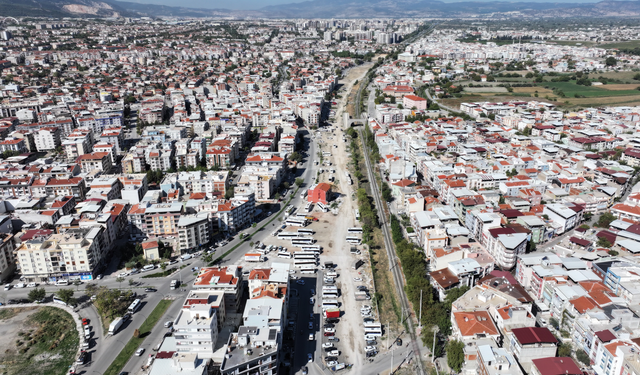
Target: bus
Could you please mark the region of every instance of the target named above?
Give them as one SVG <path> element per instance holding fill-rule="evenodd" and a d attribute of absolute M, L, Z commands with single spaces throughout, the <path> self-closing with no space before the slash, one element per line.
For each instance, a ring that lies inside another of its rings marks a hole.
<path fill-rule="evenodd" d="M 290 259 L 292 258 L 292 254 L 288 252 L 280 252 L 276 255 L 279 257 L 283 258 Z"/>
<path fill-rule="evenodd" d="M 311 229 L 299 229 L 298 228 L 297 233 L 307 235 L 311 235 L 315 234 L 315 231 Z"/>
<path fill-rule="evenodd" d="M 346 242 L 350 244 L 354 244 L 359 245 L 361 244 L 361 239 L 357 237 L 349 236 L 346 237 Z"/>
<path fill-rule="evenodd" d="M 297 256 L 294 254 L 293 258 L 296 260 L 312 260 L 317 261 L 317 259 L 315 256 L 311 255 L 307 255 Z"/>
<path fill-rule="evenodd" d="M 292 212 L 296 209 L 291 205 L 289 205 L 285 210 L 285 215 L 288 216 L 292 214 Z"/>
<path fill-rule="evenodd" d="M 306 219 L 290 218 L 291 219 L 287 219 L 284 224 L 288 226 L 303 227 L 307 225 L 307 221 Z"/>
<path fill-rule="evenodd" d="M 314 251 L 296 251 L 294 257 L 298 256 L 299 257 L 304 256 L 308 256 L 306 255 L 312 256 L 316 258 L 319 256 L 319 253 Z"/>
<path fill-rule="evenodd" d="M 317 206 L 324 212 L 328 212 L 329 210 L 329 208 L 321 202 L 317 202 Z"/>
<path fill-rule="evenodd" d="M 140 299 L 136 299 L 128 308 L 128 313 L 132 314 L 136 312 L 141 306 L 141 301 Z"/>
<path fill-rule="evenodd" d="M 307 197 L 308 192 L 309 191 L 305 190 L 301 193 L 301 196 L 300 194 L 301 199 L 303 199 Z"/>
<path fill-rule="evenodd" d="M 313 265 L 301 265 L 303 266 L 299 267 L 301 271 L 312 271 L 314 274 L 316 271 L 316 267 Z"/>
<path fill-rule="evenodd" d="M 309 213 L 312 211 L 313 205 L 311 202 L 308 202 L 305 208 L 306 212 Z"/>
<path fill-rule="evenodd" d="M 357 221 L 360 221 L 360 214 L 359 209 L 355 209 L 355 217 Z"/>
<path fill-rule="evenodd" d="M 323 310 L 334 308 L 338 308 L 339 306 L 338 300 L 334 299 L 332 300 L 323 300 L 322 305 Z"/>
<path fill-rule="evenodd" d="M 354 227 L 352 228 L 348 228 L 347 232 L 350 233 L 361 234 L 363 233 L 363 229 L 362 228 Z"/>
<path fill-rule="evenodd" d="M 322 299 L 336 299 L 338 298 L 338 294 L 336 293 L 323 293 L 322 295 Z"/>
<path fill-rule="evenodd" d="M 318 245 L 310 245 L 308 246 L 304 246 L 300 249 L 303 251 L 311 251 L 319 255 L 321 251 L 322 247 Z"/>
<path fill-rule="evenodd" d="M 317 266 L 317 261 L 314 259 L 294 259 L 294 265 L 295 267 L 299 267 L 307 265 Z"/>
<path fill-rule="evenodd" d="M 365 323 L 364 329 L 364 333 L 365 335 L 374 336 L 378 336 L 376 337 L 382 336 L 382 327 L 380 323 Z"/>
<path fill-rule="evenodd" d="M 298 238 L 296 239 L 292 239 L 292 243 L 291 241 L 292 246 L 299 247 L 307 245 L 311 245 L 314 243 L 314 239 L 312 238 Z"/>
<path fill-rule="evenodd" d="M 277 238 L 280 239 L 291 239 L 298 238 L 299 236 L 299 234 L 294 232 L 281 232 L 277 234 Z"/>

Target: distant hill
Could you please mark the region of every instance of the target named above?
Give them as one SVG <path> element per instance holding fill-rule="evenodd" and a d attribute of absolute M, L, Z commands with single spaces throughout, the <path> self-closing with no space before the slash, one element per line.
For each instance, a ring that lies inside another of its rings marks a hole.
<path fill-rule="evenodd" d="M 418 17 L 468 17 L 475 16 L 538 17 L 640 17 L 640 1 L 604 1 L 597 3 L 508 2 L 502 1 L 483 2 L 477 1 L 468 1 L 449 3 L 436 0 L 311 0 L 304 2 L 268 6 L 256 10 L 244 11 L 224 9 L 205 9 L 137 3 L 113 0 L 0 0 L 0 15 L 20 17 L 29 16 L 66 17 L 70 16 L 99 17 L 138 16 L 161 17 L 228 17 L 241 18 L 245 17 L 264 18 L 361 18 L 392 17 L 397 18 Z"/>

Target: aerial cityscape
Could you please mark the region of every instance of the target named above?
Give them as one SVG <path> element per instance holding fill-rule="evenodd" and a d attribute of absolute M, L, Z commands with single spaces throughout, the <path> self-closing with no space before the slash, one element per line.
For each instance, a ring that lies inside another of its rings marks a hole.
<path fill-rule="evenodd" d="M 640 375 L 640 22 L 632 5 L 611 4 L 605 17 L 594 16 L 605 4 L 489 5 L 482 11 L 437 1 L 429 6 L 464 17 L 428 17 L 416 4 L 404 18 L 378 5 L 346 1 L 356 16 L 312 16 L 312 2 L 271 5 L 252 11 L 78 1 L 7 3 L 0 0 L 0 305 L 0 375 L 44 374 L 59 375 L 285 375 L 289 374 Z"/>

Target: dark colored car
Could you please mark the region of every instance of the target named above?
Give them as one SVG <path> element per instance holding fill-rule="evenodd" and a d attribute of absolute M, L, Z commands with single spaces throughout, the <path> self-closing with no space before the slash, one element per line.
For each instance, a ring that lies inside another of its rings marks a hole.
<path fill-rule="evenodd" d="M 154 288 L 147 288 L 146 287 L 145 292 L 155 292 L 158 290 Z"/>
<path fill-rule="evenodd" d="M 396 341 L 397 346 L 402 346 L 402 342 L 403 343 L 401 339 L 399 337 Z"/>
<path fill-rule="evenodd" d="M 324 359 L 326 362 L 331 361 L 337 361 L 338 359 L 338 357 L 330 356 L 326 357 Z"/>

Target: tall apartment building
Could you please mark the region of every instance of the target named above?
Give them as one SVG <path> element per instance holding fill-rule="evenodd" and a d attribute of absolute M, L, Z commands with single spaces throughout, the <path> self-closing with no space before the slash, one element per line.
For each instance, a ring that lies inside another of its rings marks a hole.
<path fill-rule="evenodd" d="M 45 127 L 40 129 L 36 132 L 34 137 L 36 148 L 38 152 L 43 152 L 56 149 L 57 147 L 61 145 L 61 138 L 62 134 L 61 130 L 57 127 Z"/>
<path fill-rule="evenodd" d="M 178 222 L 178 239 L 179 237 L 178 248 L 181 254 L 198 248 L 209 243 L 211 238 L 211 224 L 207 213 L 203 213 L 199 215 L 181 216 Z"/>
<path fill-rule="evenodd" d="M 200 358 L 211 358 L 215 349 L 215 344 L 217 340 L 219 332 L 226 315 L 223 292 L 205 291 L 191 291 L 185 301 L 173 324 L 174 331 L 173 336 L 176 341 L 176 348 L 178 352 L 197 353 Z"/>
<path fill-rule="evenodd" d="M 92 280 L 95 272 L 105 261 L 107 254 L 107 249 L 103 244 L 103 236 L 104 228 L 96 226 L 89 228 L 70 229 L 63 233 L 52 235 L 48 237 L 35 237 L 22 243 L 15 252 L 19 269 L 27 282 L 44 282 L 62 280 Z"/>
<path fill-rule="evenodd" d="M 15 249 L 14 236 L 13 234 L 0 233 L 0 240 L 1 238 L 0 247 L 0 282 L 3 282 L 12 276 L 15 270 L 15 263 L 14 253 Z"/>
<path fill-rule="evenodd" d="M 146 224 L 146 234 L 155 236 L 174 235 L 178 233 L 178 222 L 183 212 L 183 207 L 181 203 L 177 202 L 171 203 L 155 204 L 146 208 L 144 220 Z"/>
<path fill-rule="evenodd" d="M 195 290 L 201 291 L 222 292 L 224 295 L 225 302 L 224 302 L 226 310 L 232 312 L 237 312 L 241 304 L 240 299 L 242 295 L 243 287 L 241 272 L 237 266 L 229 266 L 225 267 L 202 267 L 199 272 L 194 282 L 193 286 Z"/>
<path fill-rule="evenodd" d="M 495 228 L 489 230 L 489 235 L 487 238 L 486 249 L 493 258 L 498 266 L 504 269 L 512 269 L 516 264 L 517 256 L 526 252 L 527 240 L 528 235 L 525 233 L 517 233 L 511 228 Z"/>

